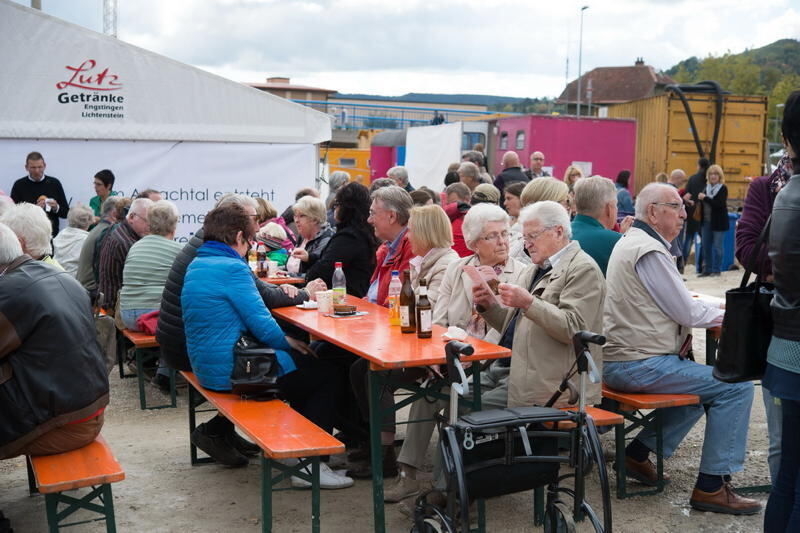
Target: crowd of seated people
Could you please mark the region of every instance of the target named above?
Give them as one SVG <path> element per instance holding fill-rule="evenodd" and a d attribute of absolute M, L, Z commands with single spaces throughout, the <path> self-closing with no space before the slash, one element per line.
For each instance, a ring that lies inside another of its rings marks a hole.
<path fill-rule="evenodd" d="M 511 349 L 511 357 L 489 363 L 479 375 L 483 409 L 543 405 L 557 388 L 574 359 L 572 336 L 581 329 L 606 334 L 609 343 L 591 350 L 606 385 L 619 391 L 698 394 L 700 404 L 666 410 L 663 422 L 665 456 L 669 458 L 701 417 L 707 417 L 696 482 L 688 501 L 694 509 L 735 515 L 759 513 L 761 504 L 734 491 L 731 476 L 744 469 L 753 383 L 728 384 L 713 378 L 712 368 L 681 356 L 691 329 L 720 326 L 725 310 L 692 298 L 674 262 L 674 245 L 687 221 L 686 200 L 673 182 L 648 184 L 633 198 L 628 190 L 629 171 L 622 171 L 615 181 L 599 176 L 584 177 L 580 169 L 570 165 L 561 181 L 540 168 L 545 156 L 535 151 L 537 168 L 525 173 L 516 152 L 503 155 L 503 171 L 492 180 L 478 152 L 470 152 L 450 170 L 439 190 L 412 186 L 407 168 L 394 167 L 368 188 L 341 172 L 331 176 L 325 202 L 314 189 L 301 189 L 281 216 L 271 201 L 235 194 L 223 195 L 185 246 L 174 240 L 179 216 L 176 206 L 149 189 L 133 199 L 116 194 L 111 170 L 98 171 L 90 207 L 72 206 L 67 213 L 68 226 L 53 239 L 53 219 L 40 204 L 0 202 L 0 270 L 0 314 L 10 315 L 8 300 L 21 308 L 31 303 L 12 293 L 25 277 L 52 277 L 67 302 L 58 312 L 73 315 L 75 336 L 91 325 L 90 303 L 99 301 L 122 329 L 142 330 L 144 317 L 151 316 L 162 354 L 154 384 L 166 389 L 168 368 L 193 371 L 205 389 L 230 391 L 234 343 L 244 331 L 277 352 L 281 396 L 304 417 L 348 443 L 350 467 L 346 475 L 322 463 L 321 488 L 340 489 L 372 476 L 367 438 L 369 361 L 329 342 L 310 342 L 305 333 L 275 320 L 270 309 L 303 303 L 332 286 L 336 263 L 343 265 L 347 294 L 387 308 L 392 271 L 408 271 L 413 291 L 425 280 L 434 324 L 462 329 L 465 335 Z M 387 479 L 385 502 L 405 502 L 429 487 L 420 479 L 435 428 L 434 416 L 448 407 L 444 401 L 417 401 L 411 405 L 407 430 L 398 454 L 394 413 L 381 420 L 382 463 Z M 192 432 L 191 442 L 224 466 L 243 467 L 260 449 L 239 435 L 230 421 L 218 414 Z M 79 422 L 70 441 L 76 446 L 94 438 L 102 425 L 108 393 L 107 372 L 93 373 L 88 387 L 65 398 L 64 411 Z M 64 450 L 57 443 L 65 430 L 43 417 L 11 434 L 0 432 L 0 459 L 35 450 Z M 785 325 L 771 355 L 770 385 L 792 406 L 783 416 L 793 422 L 798 417 L 790 386 L 799 370 L 793 364 L 795 326 Z M 657 447 L 653 429 L 642 429 L 624 449 L 628 477 L 655 486 L 658 476 L 650 457 Z M 269 239 L 284 274 L 305 279 L 301 287 L 269 285 L 248 267 L 247 252 L 262 238 Z M 711 166 L 709 187 L 697 196 L 706 206 L 706 242 L 716 242 L 725 197 L 722 170 Z M 798 477 L 795 466 L 770 467 L 783 486 L 775 500 L 785 507 Z M 770 241 L 770 256 L 787 295 L 793 294 L 780 244 Z M 65 355 L 94 367 L 103 356 L 92 342 Z M 439 374 L 436 368 L 403 369 L 394 381 L 419 382 Z M 466 273 L 474 268 L 482 277 L 497 280 L 496 294 L 488 291 Z M 0 353 L 0 363 L 26 348 L 28 330 L 18 330 L 23 347 Z M 379 400 L 386 413 L 393 404 L 395 388 L 385 387 Z M 588 387 L 586 403 L 600 404 L 600 383 Z M 706 264 L 716 274 L 719 251 L 708 248 Z M 797 306 L 789 295 L 782 302 L 788 317 Z M 433 487 L 443 489 L 441 471 L 435 470 Z M 294 476 L 293 487 L 308 488 L 309 482 Z M 796 126 L 788 125 L 789 142 L 796 142 Z M 619 211 L 634 213 L 619 221 Z M 784 432 L 783 442 L 797 443 Z"/>

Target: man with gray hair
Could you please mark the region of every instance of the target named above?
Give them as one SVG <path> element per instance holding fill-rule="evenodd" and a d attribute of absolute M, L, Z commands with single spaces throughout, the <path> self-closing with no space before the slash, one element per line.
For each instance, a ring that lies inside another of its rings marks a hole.
<path fill-rule="evenodd" d="M 70 209 L 67 217 L 68 227 L 63 230 L 53 239 L 54 258 L 71 276 L 76 277 L 81 250 L 84 242 L 88 236 L 88 228 L 94 220 L 94 211 L 88 206 L 78 204 Z"/>
<path fill-rule="evenodd" d="M 101 204 L 100 221 L 89 232 L 87 237 L 83 242 L 79 257 L 76 278 L 91 294 L 93 301 L 97 291 L 97 285 L 99 274 L 99 251 L 103 240 L 110 230 L 110 228 L 125 216 L 125 210 L 130 204 L 130 199 L 119 196 L 110 196 Z"/>
<path fill-rule="evenodd" d="M 480 177 L 480 183 L 487 183 L 491 184 L 493 180 L 492 176 L 488 172 L 486 166 L 486 159 L 483 153 L 474 150 L 463 153 L 462 158 L 462 162 L 470 162 L 474 164 L 478 167 L 478 173 Z"/>
<path fill-rule="evenodd" d="M 669 457 L 698 420 L 706 415 L 705 433 L 698 478 L 689 502 L 694 509 L 730 514 L 755 514 L 761 510 L 760 502 L 737 495 L 730 484 L 730 474 L 743 470 L 746 453 L 748 427 L 753 395 L 753 382 L 725 383 L 713 378 L 711 366 L 694 362 L 688 357 L 691 346 L 691 328 L 707 328 L 721 325 L 724 309 L 693 298 L 682 281 L 669 250 L 671 241 L 678 235 L 686 218 L 684 203 L 676 188 L 667 184 L 651 183 L 638 194 L 635 206 L 636 219 L 632 227 L 615 246 L 609 261 L 607 273 L 607 295 L 603 319 L 607 342 L 604 347 L 604 382 L 608 387 L 625 392 L 661 394 L 694 394 L 700 397 L 700 404 L 666 409 L 662 416 L 664 456 Z M 626 449 L 625 468 L 628 476 L 653 487 L 659 480 L 655 467 L 649 459 L 649 453 L 656 448 L 656 434 L 651 426 L 639 432 Z"/>
<path fill-rule="evenodd" d="M 574 187 L 576 210 L 577 214 L 572 223 L 573 240 L 578 241 L 582 249 L 595 260 L 605 276 L 609 257 L 614 246 L 622 235 L 612 230 L 617 221 L 617 202 L 616 189 L 612 181 L 599 175 L 577 180 Z M 625 229 L 633 222 L 631 218 Z"/>
<path fill-rule="evenodd" d="M 371 302 L 384 306 L 388 306 L 388 287 L 391 280 L 391 271 L 396 270 L 401 272 L 409 267 L 409 260 L 414 257 L 407 234 L 407 226 L 413 201 L 408 192 L 397 185 L 376 189 L 371 195 L 372 203 L 370 208 L 368 222 L 373 226 L 376 237 L 383 242 L 376 251 L 376 266 L 371 278 L 367 298 Z"/>
<path fill-rule="evenodd" d="M 397 166 L 390 168 L 387 172 L 387 177 L 393 180 L 397 186 L 403 188 L 406 192 L 410 193 L 415 190 L 411 185 L 409 181 L 409 177 L 407 169 L 403 166 Z"/>
<path fill-rule="evenodd" d="M 469 162 L 463 162 L 459 165 L 458 172 L 460 182 L 464 184 L 472 191 L 480 184 L 483 183 L 480 172 L 479 167 L 473 163 Z"/>
<path fill-rule="evenodd" d="M 531 180 L 522 170 L 522 166 L 518 154 L 513 151 L 508 151 L 503 155 L 502 164 L 503 170 L 497 176 L 494 181 L 494 186 L 500 191 L 501 199 L 503 195 L 504 187 L 517 182 L 527 183 Z"/>
<path fill-rule="evenodd" d="M 543 201 L 524 207 L 519 216 L 526 248 L 533 262 L 519 280 L 520 285 L 501 283 L 498 288 L 499 296 L 505 307 L 499 305 L 494 295 L 480 286 L 473 286 L 473 301 L 490 326 L 504 332 L 499 344 L 512 350 L 508 381 L 499 385 L 508 389 L 501 394 L 494 391 L 482 401 L 484 408 L 501 408 L 545 404 L 557 389 L 575 358 L 571 339 L 579 330 L 602 331 L 602 313 L 606 291 L 603 276 L 595 261 L 583 251 L 578 243 L 570 241 L 571 233 L 569 214 L 563 206 L 554 201 Z M 587 387 L 587 404 L 598 403 L 601 397 L 600 383 Z M 593 345 L 591 352 L 599 365 L 601 357 L 601 348 Z M 507 395 L 507 405 L 490 403 Z M 562 397 L 556 407 L 567 406 L 567 398 Z"/>
<path fill-rule="evenodd" d="M 51 233 L 52 226 L 45 212 L 34 204 L 22 203 L 16 205 L 4 213 L 0 221 L 8 226 L 16 235 L 22 247 L 23 252 L 33 258 L 53 265 L 63 270 L 61 266 L 52 258 Z"/>
<path fill-rule="evenodd" d="M 142 237 L 148 234 L 149 228 L 147 217 L 147 210 L 153 204 L 152 200 L 145 198 L 137 198 L 131 204 L 127 217 L 110 230 L 102 245 L 100 252 L 99 275 L 98 287 L 104 296 L 104 307 L 108 313 L 114 315 L 119 291 L 122 286 L 124 264 L 130 247 Z"/>

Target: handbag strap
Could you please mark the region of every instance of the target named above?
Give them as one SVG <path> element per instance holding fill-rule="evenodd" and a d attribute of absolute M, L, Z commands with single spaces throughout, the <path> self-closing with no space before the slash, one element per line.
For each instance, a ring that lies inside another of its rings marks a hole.
<path fill-rule="evenodd" d="M 762 249 L 766 247 L 771 225 L 772 214 L 770 214 L 763 229 L 760 233 L 755 245 L 750 255 L 748 263 L 745 267 L 745 272 L 741 281 L 740 288 L 746 287 L 752 272 L 757 272 L 756 279 L 757 282 L 761 282 L 761 275 L 757 268 L 758 260 L 761 255 Z"/>

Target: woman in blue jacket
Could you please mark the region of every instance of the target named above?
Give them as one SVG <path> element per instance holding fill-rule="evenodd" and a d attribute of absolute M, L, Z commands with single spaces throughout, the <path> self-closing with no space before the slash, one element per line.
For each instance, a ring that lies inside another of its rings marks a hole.
<path fill-rule="evenodd" d="M 202 386 L 211 390 L 226 391 L 231 389 L 230 378 L 233 367 L 233 347 L 242 333 L 247 332 L 276 351 L 279 367 L 279 384 L 281 393 L 298 412 L 328 432 L 332 432 L 335 403 L 335 381 L 327 379 L 331 371 L 325 362 L 316 359 L 307 344 L 285 335 L 263 303 L 245 258 L 257 228 L 254 217 L 239 204 L 229 204 L 214 209 L 207 214 L 203 227 L 204 243 L 188 268 L 181 296 L 188 352 L 193 370 Z M 213 428 L 208 424 L 201 425 L 190 437 L 200 449 L 221 447 L 231 443 L 233 427 L 227 420 L 217 417 Z M 352 479 L 334 474 L 326 465 L 321 464 L 320 479 L 322 488 L 342 488 L 352 485 Z M 292 478 L 293 486 L 311 486 L 298 478 Z"/>

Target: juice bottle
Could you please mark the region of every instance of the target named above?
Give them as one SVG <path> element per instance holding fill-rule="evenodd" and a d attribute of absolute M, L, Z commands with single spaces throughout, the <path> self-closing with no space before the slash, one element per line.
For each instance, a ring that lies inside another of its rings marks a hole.
<path fill-rule="evenodd" d="M 333 304 L 346 304 L 346 279 L 343 271 L 341 262 L 335 262 L 335 269 L 332 278 Z"/>
<path fill-rule="evenodd" d="M 390 326 L 400 326 L 400 317 L 399 300 L 402 284 L 399 278 L 399 271 L 395 270 L 391 272 L 392 277 L 389 285 L 388 292 L 389 322 Z"/>

